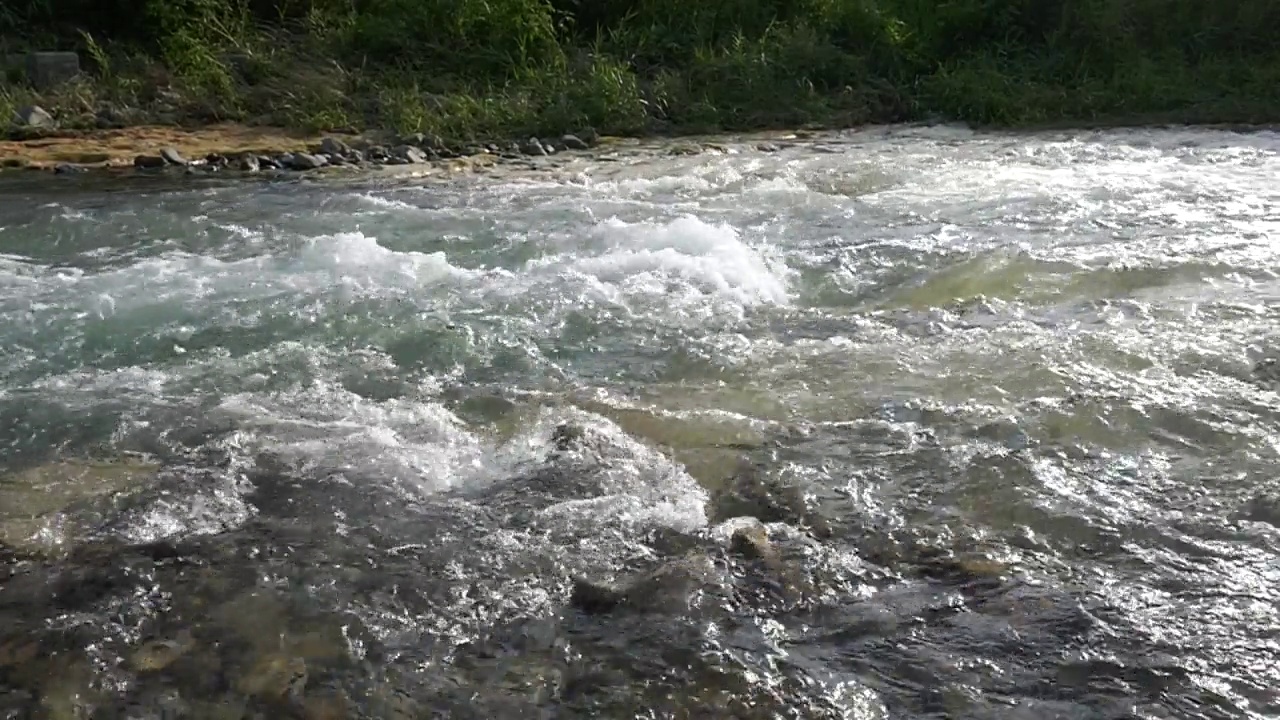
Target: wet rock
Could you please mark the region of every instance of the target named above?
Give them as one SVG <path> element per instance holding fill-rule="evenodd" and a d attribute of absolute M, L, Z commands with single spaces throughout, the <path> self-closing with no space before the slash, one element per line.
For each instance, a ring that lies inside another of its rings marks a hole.
<path fill-rule="evenodd" d="M 291 170 L 304 171 L 317 169 L 323 167 L 326 163 L 324 159 L 320 156 L 307 153 L 295 153 L 286 157 L 283 161 L 283 165 Z"/>
<path fill-rule="evenodd" d="M 87 172 L 87 168 L 81 166 L 68 163 L 60 163 L 54 167 L 55 174 L 64 175 L 77 174 Z"/>
<path fill-rule="evenodd" d="M 281 162 L 280 158 L 266 155 L 259 155 L 255 157 L 260 168 L 264 168 L 278 170 L 283 169 L 283 165 Z"/>
<path fill-rule="evenodd" d="M 743 466 L 739 471 L 712 492 L 710 513 L 715 523 L 738 517 L 753 517 L 765 523 L 781 522 L 810 529 L 817 537 L 828 537 L 832 531 L 830 521 L 810 506 L 810 500 L 802 488 L 769 475 L 766 469 L 755 466 Z"/>
<path fill-rule="evenodd" d="M 1280 392 L 1280 359 L 1274 358 L 1264 358 L 1255 364 L 1251 372 L 1252 376 L 1257 384 L 1264 389 L 1274 392 Z"/>
<path fill-rule="evenodd" d="M 427 155 L 420 149 L 411 145 L 401 145 L 392 149 L 391 154 L 392 158 L 402 163 L 409 164 L 420 164 L 428 161 Z"/>
<path fill-rule="evenodd" d="M 247 173 L 258 173 L 261 167 L 261 160 L 256 156 L 251 154 L 247 154 L 237 158 L 236 166 L 239 171 Z"/>
<path fill-rule="evenodd" d="M 1276 527 L 1280 527 L 1280 493 L 1264 491 L 1256 494 L 1245 504 L 1240 514 L 1242 518 L 1251 521 L 1269 524 Z"/>
<path fill-rule="evenodd" d="M 210 153 L 206 155 L 205 162 L 209 167 L 220 168 L 228 166 L 230 162 L 226 156 L 218 153 Z"/>
<path fill-rule="evenodd" d="M 176 639 L 170 640 L 157 639 L 144 643 L 133 655 L 131 659 L 131 665 L 136 672 L 156 672 L 161 671 L 168 667 L 194 647 L 194 640 L 189 631 L 184 631 Z"/>
<path fill-rule="evenodd" d="M 587 142 L 575 135 L 571 134 L 567 134 L 561 137 L 561 142 L 566 149 L 578 151 L 586 150 L 590 147 Z"/>
<path fill-rule="evenodd" d="M 179 153 L 176 149 L 170 147 L 160 150 L 160 156 L 167 164 L 175 166 L 185 166 L 189 165 L 189 161 Z"/>
<path fill-rule="evenodd" d="M 733 533 L 730 540 L 730 550 L 750 560 L 769 560 L 776 561 L 778 557 L 776 549 L 770 544 L 767 531 L 762 525 L 756 524 L 750 526 L 737 528 Z"/>
<path fill-rule="evenodd" d="M 10 667 L 21 666 L 29 664 L 41 655 L 39 641 L 27 636 L 20 636 L 0 639 L 0 670 Z"/>
<path fill-rule="evenodd" d="M 603 614 L 610 612 L 622 604 L 625 598 L 624 592 L 615 587 L 581 578 L 574 578 L 569 604 L 589 615 Z"/>
<path fill-rule="evenodd" d="M 344 156 L 351 152 L 351 147 L 342 141 L 332 137 L 324 137 L 319 145 L 319 153 L 334 156 Z"/>
<path fill-rule="evenodd" d="M 153 480 L 160 468 L 153 463 L 123 458 L 114 462 L 99 462 L 79 460 L 59 460 L 0 477 L 0 543 L 17 548 L 44 548 L 75 537 L 82 529 L 73 517 L 65 517 L 66 511 L 73 505 L 137 488 Z M 58 531 L 55 535 L 46 536 L 49 518 L 61 514 Z"/>
<path fill-rule="evenodd" d="M 619 610 L 639 612 L 678 613 L 686 611 L 693 605 L 695 596 L 702 590 L 718 585 L 717 570 L 709 557 L 695 553 L 666 562 L 650 572 L 639 575 L 620 588 L 579 578 L 575 579 L 569 603 L 587 614 L 603 614 Z"/>
<path fill-rule="evenodd" d="M 551 440 L 556 451 L 563 452 L 571 451 L 581 444 L 585 438 L 586 434 L 585 428 L 575 423 L 562 423 L 553 430 Z"/>
<path fill-rule="evenodd" d="M 309 697 L 304 701 L 301 714 L 307 720 L 344 720 L 351 715 L 350 702 L 346 695 L 340 691 L 313 697 Z"/>
<path fill-rule="evenodd" d="M 768 153 L 774 153 L 778 152 L 782 149 L 778 144 L 770 142 L 764 142 L 756 145 L 756 149 L 761 152 Z"/>
<path fill-rule="evenodd" d="M 300 658 L 276 653 L 262 656 L 241 675 L 236 684 L 236 689 L 247 696 L 267 700 L 284 700 L 301 698 L 308 679 L 306 663 Z"/>
<path fill-rule="evenodd" d="M 521 150 L 523 154 L 534 156 L 544 156 L 548 154 L 547 150 L 537 138 L 530 138 L 521 145 Z"/>

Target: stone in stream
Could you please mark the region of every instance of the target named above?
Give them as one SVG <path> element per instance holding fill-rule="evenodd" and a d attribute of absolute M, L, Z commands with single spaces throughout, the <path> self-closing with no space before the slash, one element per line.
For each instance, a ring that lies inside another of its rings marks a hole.
<path fill-rule="evenodd" d="M 288 156 L 283 163 L 288 169 L 300 171 L 312 170 L 320 168 L 327 164 L 325 160 L 322 156 L 299 152 Z"/>
<path fill-rule="evenodd" d="M 411 145 L 401 145 L 394 148 L 391 152 L 392 159 L 403 164 L 418 164 L 427 162 L 428 158 L 424 152 L 418 148 Z"/>
<path fill-rule="evenodd" d="M 261 162 L 258 157 L 252 154 L 245 154 L 238 158 L 236 165 L 238 170 L 247 173 L 258 173 L 261 167 Z"/>
<path fill-rule="evenodd" d="M 183 630 L 174 640 L 159 639 L 146 642 L 133 654 L 131 661 L 132 668 L 137 672 L 156 672 L 164 670 L 189 651 L 195 644 L 190 631 Z"/>
<path fill-rule="evenodd" d="M 1273 392 L 1280 392 L 1280 361 L 1275 358 L 1264 358 L 1256 363 L 1252 369 L 1251 374 L 1257 384 L 1264 389 Z"/>
<path fill-rule="evenodd" d="M 281 653 L 270 653 L 259 658 L 240 676 L 236 683 L 236 689 L 247 696 L 276 701 L 291 700 L 301 698 L 308 680 L 308 673 L 306 662 L 301 658 Z"/>
<path fill-rule="evenodd" d="M 577 136 L 572 134 L 566 134 L 561 138 L 561 142 L 565 147 L 566 149 L 578 151 L 590 149 L 588 143 Z"/>
<path fill-rule="evenodd" d="M 12 119 L 12 123 L 19 128 L 42 129 L 53 129 L 57 127 L 57 123 L 53 116 L 41 107 L 33 105 L 19 108 L 15 113 Z"/>
<path fill-rule="evenodd" d="M 67 510 L 74 506 L 140 487 L 153 480 L 159 471 L 159 465 L 122 458 L 114 462 L 98 462 L 78 460 L 59 460 L 11 474 L 0 479 L 0 543 L 14 548 L 40 550 L 55 546 L 64 546 L 86 530 Z M 57 531 L 52 537 L 46 534 L 54 516 L 58 516 Z"/>
<path fill-rule="evenodd" d="M 351 149 L 349 145 L 342 141 L 332 137 L 324 137 L 319 145 L 319 153 L 334 156 L 344 156 L 350 153 Z"/>
<path fill-rule="evenodd" d="M 642 574 L 620 587 L 594 582 L 581 578 L 575 578 L 570 599 L 570 605 L 589 615 L 603 614 L 622 609 L 639 612 L 678 613 L 688 610 L 698 594 L 707 589 L 725 585 L 724 579 L 708 556 L 696 552 L 664 563 L 655 569 Z"/>
<path fill-rule="evenodd" d="M 540 156 L 548 155 L 547 150 L 537 138 L 531 137 L 521 145 L 521 150 L 525 155 Z"/>
<path fill-rule="evenodd" d="M 794 484 L 784 482 L 770 475 L 767 469 L 753 465 L 743 463 L 737 471 L 712 492 L 710 513 L 714 521 L 722 521 L 739 517 L 754 517 L 766 523 L 781 522 L 800 527 L 808 527 L 817 537 L 828 537 L 831 533 L 830 522 L 812 506 L 803 489 Z"/>
<path fill-rule="evenodd" d="M 160 150 L 160 156 L 166 164 L 177 166 L 186 166 L 190 164 L 188 160 L 178 152 L 175 148 L 168 147 Z"/>
<path fill-rule="evenodd" d="M 139 155 L 134 158 L 133 164 L 135 168 L 142 169 L 156 169 L 165 167 L 167 163 L 164 158 L 157 155 Z"/>

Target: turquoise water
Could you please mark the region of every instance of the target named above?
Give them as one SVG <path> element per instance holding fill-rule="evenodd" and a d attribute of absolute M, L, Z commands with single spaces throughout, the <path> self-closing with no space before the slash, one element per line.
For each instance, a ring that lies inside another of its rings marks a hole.
<path fill-rule="evenodd" d="M 721 151 L 672 158 L 659 147 L 553 170 L 394 183 L 206 185 L 172 188 L 8 186 L 0 200 L 0 464 L 7 472 L 3 534 L 15 579 L 0 589 L 1 638 L 36 638 L 40 671 L 0 668 L 13 712 L 46 713 L 65 700 L 85 717 L 143 717 L 136 713 L 321 713 L 320 706 L 363 717 L 695 717 L 1254 718 L 1277 712 L 1276 483 L 1280 397 L 1266 361 L 1277 356 L 1280 136 L 1192 130 L 1000 135 L 945 128 L 888 128 L 793 142 L 775 154 L 731 138 Z M 574 578 L 637 587 L 645 599 L 594 615 L 571 599 Z M 728 540 L 744 514 L 765 522 L 778 558 L 747 557 Z M 179 656 L 158 670 L 136 659 L 159 640 Z M 295 674 L 305 664 L 302 686 L 264 688 L 249 679 Z M 645 575 L 671 566 L 690 576 L 675 585 Z"/>

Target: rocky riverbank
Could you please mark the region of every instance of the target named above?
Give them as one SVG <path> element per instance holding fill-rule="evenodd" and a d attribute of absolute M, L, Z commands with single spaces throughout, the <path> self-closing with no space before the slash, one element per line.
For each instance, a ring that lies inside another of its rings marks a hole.
<path fill-rule="evenodd" d="M 593 130 L 551 138 L 531 137 L 519 142 L 462 144 L 446 142 L 437 137 L 419 133 L 398 136 L 382 133 L 364 135 L 342 134 L 308 135 L 279 129 L 222 124 L 195 129 L 149 126 L 70 133 L 39 131 L 38 119 L 44 112 L 38 108 L 26 108 L 24 118 L 8 141 L 0 141 L 0 167 L 11 170 L 32 170 L 74 175 L 92 170 L 151 175 L 178 173 L 193 175 L 270 175 L 339 170 L 369 170 L 387 167 L 446 165 L 456 167 L 487 166 L 501 161 L 520 162 L 570 152 L 588 151 L 601 141 Z"/>

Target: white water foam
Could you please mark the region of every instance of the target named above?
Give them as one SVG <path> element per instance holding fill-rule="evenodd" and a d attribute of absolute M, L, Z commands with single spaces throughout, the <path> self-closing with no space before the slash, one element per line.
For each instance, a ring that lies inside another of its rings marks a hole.
<path fill-rule="evenodd" d="M 553 285 L 576 279 L 579 290 L 598 301 L 625 303 L 634 301 L 644 305 L 664 304 L 674 310 L 701 315 L 708 311 L 731 311 L 764 305 L 786 306 L 790 301 L 788 286 L 789 271 L 783 262 L 769 258 L 764 249 L 746 244 L 738 231 L 727 225 L 712 224 L 687 215 L 668 222 L 629 223 L 615 218 L 598 224 L 583 238 L 590 255 L 580 250 L 549 255 L 530 261 L 524 269 L 536 285 Z"/>

